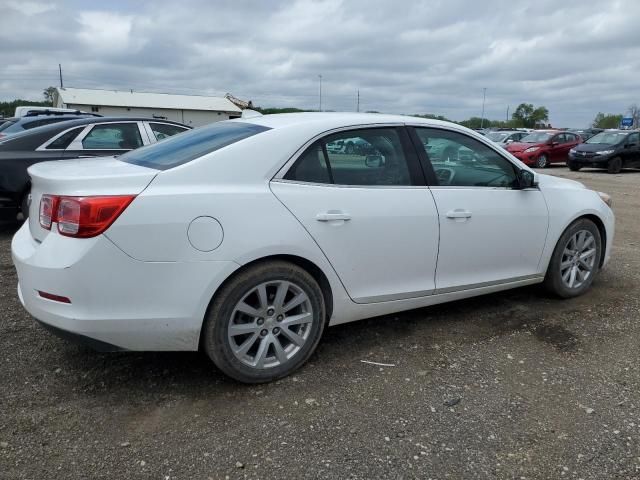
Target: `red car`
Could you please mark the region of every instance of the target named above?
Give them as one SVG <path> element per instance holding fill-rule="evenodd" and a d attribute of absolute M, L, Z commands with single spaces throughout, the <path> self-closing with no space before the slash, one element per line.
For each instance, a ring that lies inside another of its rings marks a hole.
<path fill-rule="evenodd" d="M 570 149 L 582 142 L 582 138 L 574 133 L 564 131 L 552 130 L 537 130 L 522 138 L 519 142 L 510 143 L 506 148 L 510 153 L 527 165 L 542 169 L 552 163 L 566 163 L 568 158 L 568 153 Z"/>

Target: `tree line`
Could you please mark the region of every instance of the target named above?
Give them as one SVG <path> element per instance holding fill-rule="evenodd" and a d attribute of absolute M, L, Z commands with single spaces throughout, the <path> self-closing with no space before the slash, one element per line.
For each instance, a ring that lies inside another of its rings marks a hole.
<path fill-rule="evenodd" d="M 492 120 L 475 116 L 462 121 L 453 121 L 441 115 L 425 114 L 415 114 L 412 116 L 442 120 L 457 123 L 469 128 L 534 128 L 547 126 L 549 121 L 549 110 L 544 106 L 537 107 L 529 103 L 521 103 L 513 113 L 510 120 Z M 0 101 L 0 116 L 9 117 L 13 115 L 17 106 L 52 106 L 55 87 L 49 87 L 43 90 L 43 101 L 33 101 L 18 99 L 11 101 Z M 623 114 L 612 114 L 599 112 L 590 125 L 595 128 L 618 128 L 623 118 Z M 313 111 L 295 108 L 252 107 L 263 114 L 286 113 Z M 640 107 L 635 103 L 629 106 L 626 113 L 633 119 L 633 128 L 640 128 Z M 380 113 L 376 111 L 370 111 L 366 113 Z"/>

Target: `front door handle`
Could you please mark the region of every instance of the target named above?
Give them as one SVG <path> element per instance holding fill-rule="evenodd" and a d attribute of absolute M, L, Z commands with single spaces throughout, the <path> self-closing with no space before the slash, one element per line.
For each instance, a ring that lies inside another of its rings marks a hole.
<path fill-rule="evenodd" d="M 316 215 L 316 220 L 321 222 L 338 221 L 347 221 L 351 220 L 351 216 L 346 213 L 338 211 L 327 211 L 329 212 L 320 213 Z"/>
<path fill-rule="evenodd" d="M 462 209 L 456 209 L 450 211 L 446 213 L 446 217 L 452 219 L 466 219 L 471 218 L 472 214 L 470 211 Z"/>
<path fill-rule="evenodd" d="M 96 155 L 80 155 L 76 158 L 96 158 Z"/>

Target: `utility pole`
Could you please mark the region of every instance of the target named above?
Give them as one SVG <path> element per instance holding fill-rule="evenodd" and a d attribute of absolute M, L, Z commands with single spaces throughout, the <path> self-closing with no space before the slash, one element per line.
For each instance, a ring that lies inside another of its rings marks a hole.
<path fill-rule="evenodd" d="M 320 74 L 318 75 L 319 81 L 319 110 L 321 113 L 322 109 L 322 75 Z"/>
<path fill-rule="evenodd" d="M 59 64 L 59 72 L 60 88 L 64 88 L 63 85 L 63 80 L 62 73 L 61 64 Z"/>
<path fill-rule="evenodd" d="M 506 117 L 506 122 L 510 121 L 509 120 L 509 111 L 510 107 L 508 104 L 507 108 Z"/>
<path fill-rule="evenodd" d="M 357 91 L 357 112 L 359 112 L 360 104 L 360 97 L 359 88 Z"/>
<path fill-rule="evenodd" d="M 486 92 L 487 88 L 483 88 L 483 96 L 482 109 L 481 120 L 481 124 L 480 128 L 483 128 L 484 118 L 485 102 L 486 96 Z"/>

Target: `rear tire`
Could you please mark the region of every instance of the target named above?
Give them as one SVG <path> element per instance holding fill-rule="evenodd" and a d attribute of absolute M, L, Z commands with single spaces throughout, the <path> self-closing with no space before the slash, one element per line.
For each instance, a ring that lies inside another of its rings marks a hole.
<path fill-rule="evenodd" d="M 232 278 L 216 295 L 207 313 L 203 327 L 203 344 L 205 351 L 218 368 L 230 377 L 244 383 L 264 383 L 287 376 L 304 364 L 315 350 L 324 330 L 326 311 L 323 294 L 318 284 L 310 274 L 296 265 L 282 261 L 268 261 L 254 266 Z"/>
<path fill-rule="evenodd" d="M 619 173 L 622 169 L 622 161 L 620 157 L 615 157 L 609 161 L 607 168 L 608 173 L 613 174 L 615 174 Z"/>
<path fill-rule="evenodd" d="M 28 219 L 29 213 L 29 200 L 30 190 L 23 195 L 20 205 L 20 210 L 23 216 L 23 220 L 25 221 Z"/>
<path fill-rule="evenodd" d="M 544 281 L 544 286 L 549 292 L 562 298 L 569 298 L 578 296 L 584 293 L 590 286 L 599 269 L 600 261 L 602 254 L 602 240 L 597 226 L 590 220 L 583 218 L 577 220 L 568 227 L 558 241 L 550 261 Z"/>

